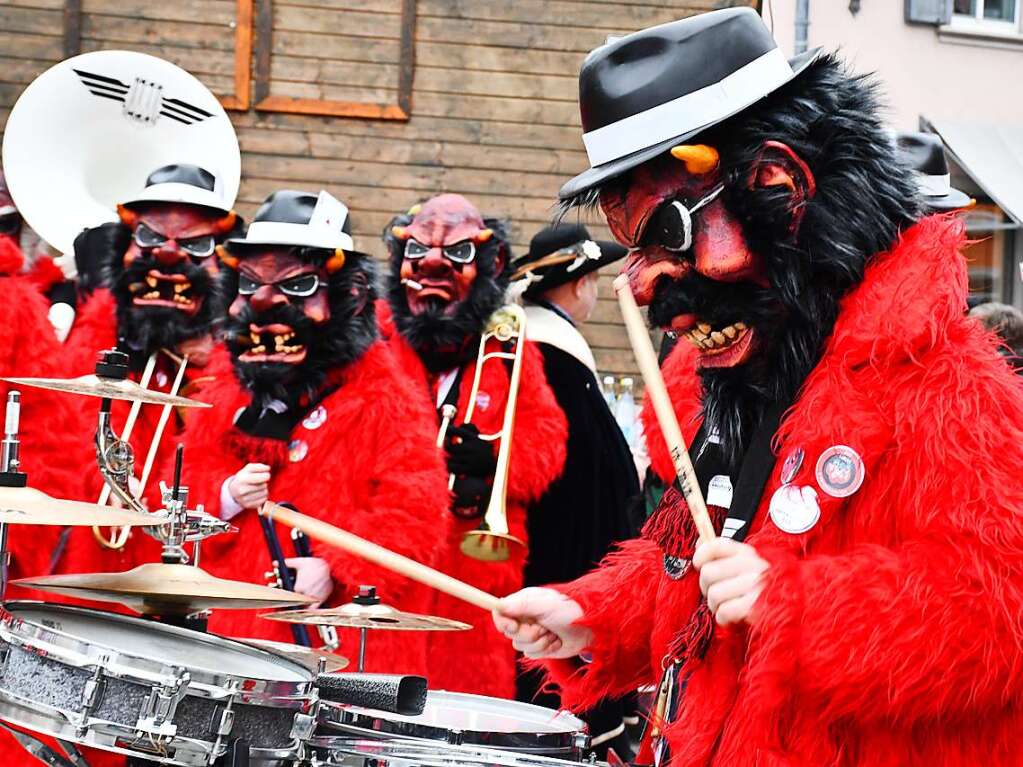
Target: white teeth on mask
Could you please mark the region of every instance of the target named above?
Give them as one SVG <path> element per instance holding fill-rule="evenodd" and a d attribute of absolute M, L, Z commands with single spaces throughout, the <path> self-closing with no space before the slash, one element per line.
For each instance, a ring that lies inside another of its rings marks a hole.
<path fill-rule="evenodd" d="M 726 337 L 730 339 L 734 339 L 738 334 L 738 329 L 734 325 L 730 325 L 721 331 Z"/>

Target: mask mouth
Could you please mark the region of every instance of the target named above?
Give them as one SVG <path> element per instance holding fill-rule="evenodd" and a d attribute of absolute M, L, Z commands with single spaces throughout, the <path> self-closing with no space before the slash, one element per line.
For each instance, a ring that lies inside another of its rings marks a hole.
<path fill-rule="evenodd" d="M 201 306 L 203 298 L 197 292 L 193 284 L 186 275 L 179 273 L 166 273 L 156 269 L 150 269 L 141 282 L 131 283 L 128 287 L 133 305 L 141 307 L 166 307 L 175 309 L 191 316 L 197 314 Z"/>
<path fill-rule="evenodd" d="M 266 325 L 250 323 L 248 333 L 239 333 L 235 339 L 236 343 L 245 349 L 238 354 L 238 361 L 246 363 L 274 363 L 292 365 L 302 364 L 308 356 L 308 349 L 305 343 L 299 339 L 297 331 L 290 325 L 283 323 L 273 323 Z"/>
<path fill-rule="evenodd" d="M 756 336 L 754 329 L 741 322 L 715 327 L 705 322 L 698 322 L 694 315 L 683 315 L 675 318 L 669 331 L 688 342 L 698 350 L 700 354 L 698 365 L 703 368 L 722 367 L 731 367 L 745 362 L 751 354 Z"/>

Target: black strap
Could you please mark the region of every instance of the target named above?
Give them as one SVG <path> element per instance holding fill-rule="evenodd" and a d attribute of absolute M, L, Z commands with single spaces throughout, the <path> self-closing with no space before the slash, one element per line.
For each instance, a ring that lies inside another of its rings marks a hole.
<path fill-rule="evenodd" d="M 787 406 L 780 404 L 775 404 L 766 411 L 759 426 L 754 433 L 743 459 L 728 515 L 729 518 L 746 522 L 732 536 L 732 540 L 743 541 L 749 533 L 765 487 L 776 463 L 776 457 L 772 449 L 772 441 Z"/>

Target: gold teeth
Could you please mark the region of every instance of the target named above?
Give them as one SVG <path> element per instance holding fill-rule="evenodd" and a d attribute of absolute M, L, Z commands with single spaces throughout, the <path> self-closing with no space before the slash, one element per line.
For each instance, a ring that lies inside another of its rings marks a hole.
<path fill-rule="evenodd" d="M 154 288 L 158 286 L 158 281 L 156 277 L 150 275 L 146 277 L 146 284 Z"/>
<path fill-rule="evenodd" d="M 725 348 L 735 341 L 747 326 L 742 322 L 738 322 L 716 331 L 709 324 L 700 323 L 682 334 L 692 345 L 701 350 L 712 350 Z"/>
<path fill-rule="evenodd" d="M 275 348 L 275 352 L 282 353 L 295 353 L 299 351 L 304 347 L 301 344 L 289 345 L 285 343 L 295 337 L 295 332 L 290 332 L 290 333 L 274 336 Z"/>

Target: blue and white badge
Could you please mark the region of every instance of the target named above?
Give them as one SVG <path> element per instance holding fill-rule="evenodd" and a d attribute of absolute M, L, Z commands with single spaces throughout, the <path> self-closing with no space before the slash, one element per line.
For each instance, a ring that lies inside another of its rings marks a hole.
<path fill-rule="evenodd" d="M 309 430 L 315 430 L 321 427 L 327 419 L 327 411 L 323 405 L 319 405 L 305 416 L 302 422 L 303 427 Z"/>
<path fill-rule="evenodd" d="M 491 401 L 491 397 L 488 392 L 478 391 L 476 398 L 476 407 L 481 411 L 486 411 L 490 407 Z"/>
<path fill-rule="evenodd" d="M 769 507 L 769 515 L 774 525 L 784 532 L 792 534 L 800 534 L 808 531 L 819 521 L 821 512 L 816 491 L 812 487 L 787 484 L 778 488 L 772 496 Z"/>
<path fill-rule="evenodd" d="M 843 498 L 853 495 L 861 486 L 865 477 L 865 469 L 862 460 L 856 451 L 846 445 L 836 445 L 826 449 L 818 459 L 815 472 L 817 483 L 823 492 L 835 498 Z"/>
<path fill-rule="evenodd" d="M 308 454 L 309 448 L 307 443 L 304 440 L 298 439 L 290 442 L 288 446 L 288 457 L 290 462 L 297 463 L 305 459 Z"/>

